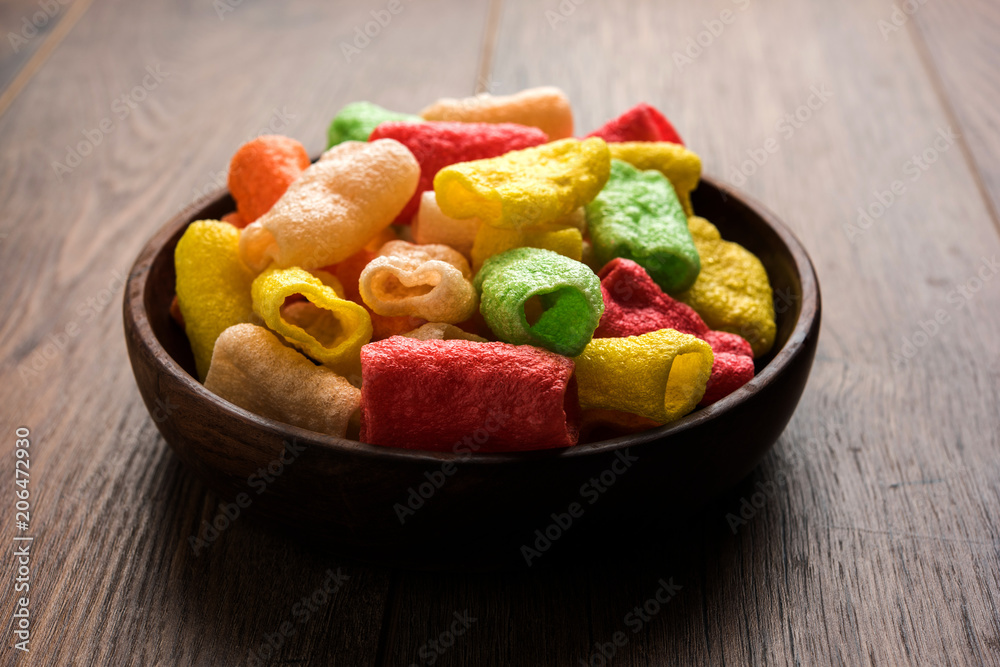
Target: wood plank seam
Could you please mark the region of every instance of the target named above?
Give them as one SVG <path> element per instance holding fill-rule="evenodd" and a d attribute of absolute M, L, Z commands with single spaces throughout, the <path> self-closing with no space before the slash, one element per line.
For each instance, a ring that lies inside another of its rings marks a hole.
<path fill-rule="evenodd" d="M 944 85 L 943 75 L 934 63 L 926 37 L 918 21 L 910 21 L 911 28 L 908 32 L 911 36 L 920 61 L 927 73 L 932 89 L 940 101 L 944 112 L 950 123 L 961 130 L 958 134 L 958 141 L 961 152 L 971 174 L 973 180 L 995 229 L 1000 236 L 1000 217 L 987 188 L 980 167 L 967 142 L 965 130 Z"/>
<path fill-rule="evenodd" d="M 72 29 L 90 6 L 93 0 L 77 0 L 71 6 L 63 18 L 44 41 L 40 48 L 35 52 L 0 97 L 0 118 L 4 115 L 14 100 Z"/>

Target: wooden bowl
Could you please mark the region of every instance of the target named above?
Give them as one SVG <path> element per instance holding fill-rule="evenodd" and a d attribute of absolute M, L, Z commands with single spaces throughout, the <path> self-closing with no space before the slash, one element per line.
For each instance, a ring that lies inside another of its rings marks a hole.
<path fill-rule="evenodd" d="M 132 269 L 124 296 L 124 331 L 138 388 L 157 427 L 183 463 L 207 482 L 234 515 L 235 511 L 267 517 L 286 530 L 347 556 L 404 567 L 477 569 L 552 561 L 548 553 L 610 543 L 656 528 L 659 520 L 698 506 L 745 478 L 783 431 L 801 396 L 813 361 L 820 325 L 821 301 L 818 283 L 808 255 L 789 229 L 756 202 L 706 177 L 693 195 L 695 210 L 718 226 L 723 236 L 753 251 L 765 265 L 775 293 L 777 336 L 772 353 L 757 361 L 757 377 L 727 398 L 664 427 L 565 449 L 514 454 L 434 453 L 383 447 L 323 435 L 257 416 L 210 393 L 197 381 L 187 337 L 168 315 L 175 282 L 173 255 L 176 244 L 190 221 L 218 218 L 235 208 L 225 191 L 195 203 L 170 220 L 144 247 Z M 221 511 L 214 524 L 223 531 L 231 519 Z M 211 530 L 197 537 L 212 538 Z"/>

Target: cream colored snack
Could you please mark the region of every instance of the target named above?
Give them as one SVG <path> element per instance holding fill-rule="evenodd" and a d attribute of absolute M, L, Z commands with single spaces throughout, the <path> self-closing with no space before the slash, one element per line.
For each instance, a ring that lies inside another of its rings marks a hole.
<path fill-rule="evenodd" d="M 402 241 L 391 241 L 381 248 L 378 256 L 367 265 L 360 275 L 359 286 L 362 299 L 375 313 L 385 316 L 412 316 L 435 322 L 455 323 L 465 320 L 473 315 L 478 305 L 477 294 L 471 283 L 472 274 L 467 261 L 459 252 L 447 246 L 438 244 L 418 245 Z"/>
<path fill-rule="evenodd" d="M 243 230 L 240 240 L 240 257 L 252 269 L 258 273 L 272 263 L 279 268 L 298 267 L 310 270 L 340 262 L 363 248 L 367 242 L 391 224 L 415 192 L 420 174 L 420 166 L 407 148 L 395 140 L 385 139 L 369 143 L 345 142 L 327 151 L 318 162 L 307 168 L 270 210 Z"/>
<path fill-rule="evenodd" d="M 315 365 L 300 353 L 282 344 L 276 336 L 265 328 L 251 324 L 238 324 L 228 328 L 218 337 L 205 383 L 206 388 L 226 400 L 257 415 L 332 436 L 343 437 L 353 414 L 359 409 L 361 392 L 346 380 L 327 368 Z"/>
<path fill-rule="evenodd" d="M 414 241 L 420 244 L 442 244 L 450 246 L 464 255 L 467 259 L 471 259 L 471 253 L 476 234 L 482 222 L 476 217 L 461 219 L 452 218 L 444 214 L 437 204 L 434 191 L 430 190 L 423 193 L 418 211 L 411 228 Z"/>

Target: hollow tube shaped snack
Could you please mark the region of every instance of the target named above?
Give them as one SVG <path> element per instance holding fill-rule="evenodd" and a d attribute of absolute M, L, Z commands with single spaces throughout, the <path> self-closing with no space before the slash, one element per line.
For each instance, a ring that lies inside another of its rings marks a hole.
<path fill-rule="evenodd" d="M 459 252 L 445 245 L 418 245 L 399 240 L 386 243 L 360 274 L 359 287 L 361 296 L 367 306 L 380 315 L 418 317 L 431 321 L 452 323 L 464 321 L 473 315 L 478 304 L 478 295 L 470 280 L 472 274 L 467 262 Z"/>
<path fill-rule="evenodd" d="M 340 144 L 325 153 L 318 162 L 306 169 L 269 211 L 243 230 L 240 240 L 240 255 L 251 269 L 260 272 L 273 262 L 279 268 L 300 267 L 306 269 L 317 268 L 340 262 L 363 248 L 368 241 L 390 225 L 409 200 L 417 186 L 420 168 L 411 152 L 395 140 L 386 139 L 368 143 L 350 142 Z"/>
<path fill-rule="evenodd" d="M 641 170 L 657 170 L 669 180 L 686 215 L 690 216 L 694 214 L 689 194 L 697 187 L 701 174 L 701 161 L 699 156 L 682 145 L 668 142 L 637 141 L 639 142 L 621 142 L 608 144 L 612 158 L 622 160 Z"/>
<path fill-rule="evenodd" d="M 670 329 L 664 329 L 653 332 L 621 338 L 600 338 L 592 340 L 581 354 L 575 357 L 581 409 L 618 410 L 635 414 L 663 424 L 676 420 L 692 411 L 703 398 L 712 369 L 714 357 L 710 345 L 699 338 Z"/>
<path fill-rule="evenodd" d="M 644 267 L 656 283 L 667 292 L 685 290 L 693 284 L 700 270 L 700 260 L 684 215 L 670 182 L 661 174 L 653 170 L 641 171 L 621 160 L 612 160 L 611 174 L 607 185 L 586 208 L 588 226 L 596 260 L 603 265 L 617 257 L 623 257 L 634 261 Z"/>
<path fill-rule="evenodd" d="M 604 311 L 599 279 L 587 266 L 548 250 L 533 248 L 516 248 L 494 256 L 487 260 L 475 277 L 474 284 L 481 296 L 480 311 L 493 333 L 501 340 L 509 343 L 535 345 L 569 356 L 579 354 L 591 339 Z M 537 312 L 531 312 L 533 303 L 537 304 Z"/>
<path fill-rule="evenodd" d="M 535 347 L 459 340 L 419 340 L 397 336 L 364 346 L 361 350 L 363 379 L 361 405 L 362 413 L 361 440 L 372 444 L 434 451 L 481 452 L 515 451 L 572 446 L 579 440 L 579 414 L 572 360 Z"/>
<path fill-rule="evenodd" d="M 328 129 L 328 149 L 346 141 L 367 142 L 375 128 L 384 122 L 397 121 L 419 122 L 423 120 L 418 116 L 410 114 L 394 112 L 367 101 L 359 101 L 347 105 L 340 110 L 332 121 Z"/>
<path fill-rule="evenodd" d="M 295 181 L 310 164 L 310 158 L 303 145 L 294 139 L 278 135 L 264 135 L 253 139 L 242 145 L 233 156 L 230 162 L 228 177 L 228 188 L 237 206 L 238 219 L 233 223 L 239 227 L 244 227 L 268 211 L 283 195 L 291 183 Z"/>
<path fill-rule="evenodd" d="M 361 392 L 345 379 L 326 367 L 317 366 L 299 352 L 282 344 L 277 336 L 263 327 L 247 323 L 230 326 L 217 339 L 211 364 L 205 382 L 206 388 L 228 401 L 257 415 L 332 436 L 344 437 L 352 415 L 359 409 Z"/>
<path fill-rule="evenodd" d="M 597 338 L 634 336 L 662 329 L 672 329 L 699 337 L 709 343 L 715 356 L 711 375 L 701 405 L 708 405 L 734 391 L 754 377 L 753 353 L 750 344 L 738 335 L 711 329 L 692 308 L 668 296 L 653 281 L 642 267 L 629 260 L 618 258 L 608 263 L 599 274 L 605 309 L 600 325 L 593 335 Z M 744 361 L 731 357 L 744 357 Z"/>
<path fill-rule="evenodd" d="M 773 345 L 776 332 L 775 315 L 772 289 L 764 266 L 755 255 L 738 244 L 723 240 L 715 226 L 703 218 L 695 216 L 687 221 L 702 261 L 702 269 L 694 284 L 687 290 L 676 294 L 676 298 L 692 307 L 710 327 L 742 336 L 751 344 L 755 358 L 768 353 Z"/>
<path fill-rule="evenodd" d="M 608 180 L 610 160 L 607 144 L 600 138 L 582 140 L 566 139 L 527 149 L 511 152 L 499 157 L 456 164 L 443 168 L 433 180 L 438 206 L 446 215 L 456 218 L 478 217 L 484 224 L 511 229 L 541 226 L 570 214 L 577 208 L 594 199 Z"/>
<path fill-rule="evenodd" d="M 463 254 L 467 259 L 471 259 L 472 248 L 481 222 L 477 217 L 461 219 L 453 218 L 444 214 L 437 205 L 434 190 L 428 190 L 422 194 L 417 214 L 411 227 L 413 238 L 418 244 L 443 244 L 451 247 Z"/>
<path fill-rule="evenodd" d="M 287 269 L 270 268 L 254 279 L 251 289 L 254 311 L 267 326 L 310 357 L 345 376 L 357 374 L 360 348 L 372 338 L 372 323 L 367 311 L 356 303 L 340 298 L 332 288 L 325 285 L 316 277 L 302 269 L 296 267 Z M 315 307 L 314 311 L 293 310 L 296 324 L 285 317 L 284 309 L 287 298 L 300 294 Z"/>
<path fill-rule="evenodd" d="M 506 96 L 495 96 L 485 93 L 463 99 L 443 98 L 422 110 L 421 115 L 427 121 L 458 121 L 462 122 L 515 123 L 540 128 L 553 141 L 573 136 L 573 116 L 570 103 L 564 92 L 554 87 L 536 87 Z"/>
<path fill-rule="evenodd" d="M 218 221 L 203 220 L 191 223 L 179 241 L 175 250 L 176 292 L 179 311 L 194 357 L 199 378 L 203 380 L 208 372 L 215 342 L 219 335 L 232 325 L 252 321 L 253 313 L 250 291 L 253 275 L 240 259 L 238 250 L 240 231 L 230 224 Z"/>
<path fill-rule="evenodd" d="M 397 224 L 409 224 L 417 211 L 422 193 L 433 189 L 434 178 L 441 169 L 453 164 L 497 157 L 509 152 L 540 145 L 548 141 L 547 134 L 536 128 L 510 123 L 413 122 L 387 122 L 379 125 L 371 134 L 371 141 L 388 138 L 397 140 L 411 151 L 421 166 L 421 174 L 417 191 L 397 218 Z"/>
<path fill-rule="evenodd" d="M 607 142 L 658 141 L 677 143 L 683 147 L 684 144 L 674 127 L 656 108 L 646 103 L 640 103 L 616 118 L 609 121 L 599 128 L 586 136 L 591 137 L 601 137 Z"/>

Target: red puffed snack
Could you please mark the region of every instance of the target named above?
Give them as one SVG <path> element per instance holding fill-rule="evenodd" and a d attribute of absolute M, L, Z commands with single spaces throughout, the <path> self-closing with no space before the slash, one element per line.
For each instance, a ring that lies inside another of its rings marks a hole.
<path fill-rule="evenodd" d="M 228 188 L 236 202 L 240 228 L 251 223 L 269 210 L 285 192 L 290 184 L 310 165 L 310 159 L 303 145 L 294 139 L 278 135 L 263 135 L 243 144 L 234 155 L 230 163 L 228 182 Z"/>
<path fill-rule="evenodd" d="M 708 405 L 731 393 L 753 378 L 752 348 L 746 340 L 735 334 L 711 330 L 693 309 L 665 294 L 641 266 L 629 259 L 617 258 L 607 264 L 599 273 L 605 310 L 594 336 L 598 338 L 634 336 L 662 329 L 672 329 L 699 337 L 711 345 L 715 358 L 706 391 L 700 405 Z"/>
<path fill-rule="evenodd" d="M 362 347 L 361 440 L 373 444 L 434 451 L 491 452 L 528 450 L 572 446 L 578 442 L 580 419 L 573 360 L 539 348 L 495 342 L 482 343 L 459 339 L 421 341 L 400 335 Z"/>
<path fill-rule="evenodd" d="M 631 142 L 636 141 L 669 142 L 684 145 L 676 130 L 668 120 L 655 108 L 645 103 L 640 103 L 618 117 L 609 121 L 604 125 L 588 135 L 588 137 L 599 137 L 608 142 Z"/>
<path fill-rule="evenodd" d="M 396 224 L 409 224 L 417 211 L 422 193 L 433 189 L 434 176 L 443 168 L 453 164 L 497 157 L 514 150 L 520 150 L 548 142 L 548 136 L 539 129 L 513 123 L 418 122 L 391 121 L 380 124 L 371 134 L 370 141 L 387 138 L 394 139 L 406 146 L 416 158 L 421 168 L 420 180 L 416 192 L 396 220 Z"/>

